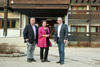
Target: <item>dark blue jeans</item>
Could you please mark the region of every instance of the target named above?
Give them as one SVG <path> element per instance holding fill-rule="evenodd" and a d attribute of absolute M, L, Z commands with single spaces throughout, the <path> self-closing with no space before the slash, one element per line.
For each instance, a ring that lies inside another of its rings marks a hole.
<path fill-rule="evenodd" d="M 59 55 L 60 57 L 60 61 L 64 61 L 65 55 L 65 50 L 64 52 L 65 48 L 65 43 L 61 43 L 61 41 L 59 37 L 58 39 L 58 44 L 57 42 L 58 46 Z"/>

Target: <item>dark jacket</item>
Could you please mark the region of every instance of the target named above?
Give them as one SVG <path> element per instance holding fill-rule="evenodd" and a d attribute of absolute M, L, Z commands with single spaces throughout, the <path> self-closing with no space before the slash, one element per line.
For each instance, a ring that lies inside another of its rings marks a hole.
<path fill-rule="evenodd" d="M 67 40 L 68 38 L 68 28 L 66 24 L 62 24 L 60 32 L 60 38 L 62 43 L 64 43 L 64 39 Z M 54 42 L 55 40 L 58 44 L 57 37 L 58 39 L 58 24 L 55 29 L 54 38 Z"/>
<path fill-rule="evenodd" d="M 27 42 L 32 43 L 34 42 L 34 32 L 31 24 L 27 24 L 29 25 L 26 25 L 24 31 L 23 30 L 24 42 L 26 43 L 25 39 L 29 39 L 29 41 Z M 36 32 L 36 44 L 38 41 L 38 28 L 35 24 Z"/>

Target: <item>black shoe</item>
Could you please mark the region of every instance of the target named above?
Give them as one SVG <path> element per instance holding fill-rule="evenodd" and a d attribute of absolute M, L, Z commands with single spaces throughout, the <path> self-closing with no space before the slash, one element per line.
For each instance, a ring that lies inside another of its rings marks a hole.
<path fill-rule="evenodd" d="M 35 62 L 37 61 L 33 58 L 32 57 L 31 61 Z"/>
<path fill-rule="evenodd" d="M 48 60 L 44 60 L 44 62 L 51 62 Z"/>
<path fill-rule="evenodd" d="M 64 61 L 62 61 L 61 60 L 60 65 L 63 65 L 64 63 Z"/>
<path fill-rule="evenodd" d="M 32 62 L 32 60 L 31 59 L 27 59 L 27 62 Z"/>
<path fill-rule="evenodd" d="M 55 63 L 60 63 L 62 61 L 59 61 Z"/>
<path fill-rule="evenodd" d="M 41 62 L 44 62 L 43 58 L 42 60 L 41 58 Z"/>

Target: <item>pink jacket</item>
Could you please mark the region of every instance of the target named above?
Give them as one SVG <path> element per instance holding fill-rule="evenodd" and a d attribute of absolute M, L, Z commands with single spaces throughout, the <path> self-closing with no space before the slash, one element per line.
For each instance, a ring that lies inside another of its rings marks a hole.
<path fill-rule="evenodd" d="M 38 42 L 37 46 L 40 47 L 47 47 L 46 39 L 47 38 L 42 36 L 42 35 L 46 35 L 46 32 L 44 28 L 43 27 L 39 27 L 38 36 Z M 52 45 L 49 39 L 49 44 L 50 48 Z M 47 29 L 50 36 L 50 32 L 48 26 Z"/>

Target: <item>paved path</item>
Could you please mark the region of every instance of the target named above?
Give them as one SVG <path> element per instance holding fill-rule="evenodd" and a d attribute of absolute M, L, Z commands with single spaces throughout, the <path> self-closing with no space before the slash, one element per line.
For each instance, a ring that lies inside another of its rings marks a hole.
<path fill-rule="evenodd" d="M 65 63 L 64 65 L 56 64 L 56 61 L 60 60 L 59 59 L 58 55 L 58 51 L 57 47 L 51 47 L 49 53 L 49 60 L 52 62 L 46 63 L 48 62 L 42 63 L 39 58 L 40 57 L 39 54 L 39 50 L 41 50 L 37 47 L 36 46 L 35 54 L 35 58 L 37 61 L 38 62 L 34 62 L 30 63 L 26 62 L 26 56 L 24 57 L 13 58 L 9 57 L 0 57 L 0 67 L 100 67 L 100 48 L 66 48 L 65 51 L 66 56 L 65 59 Z M 26 52 L 26 47 L 21 47 L 20 49 L 25 52 Z"/>

